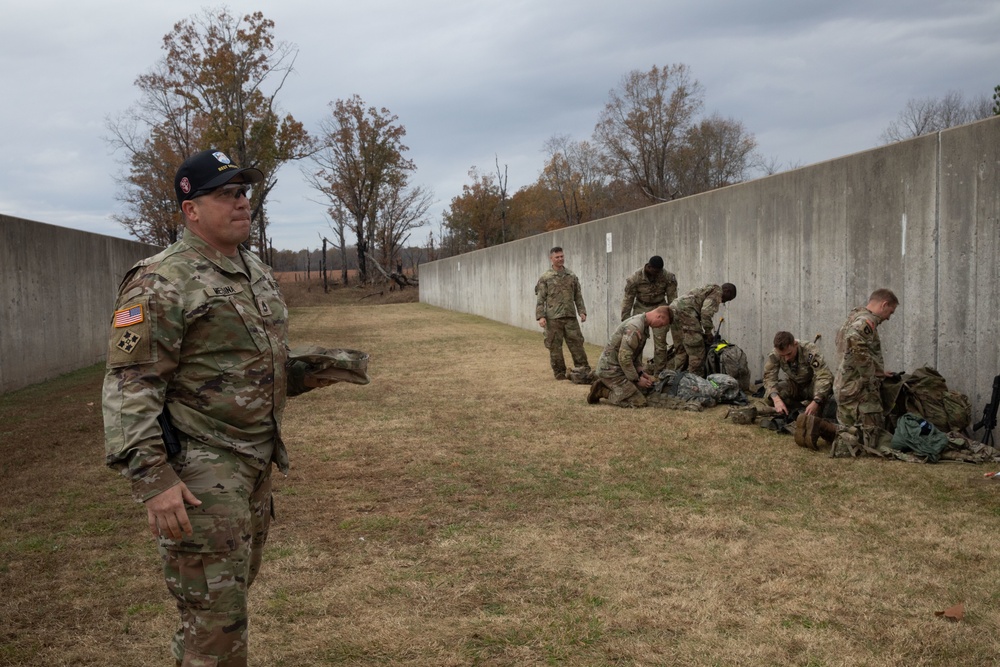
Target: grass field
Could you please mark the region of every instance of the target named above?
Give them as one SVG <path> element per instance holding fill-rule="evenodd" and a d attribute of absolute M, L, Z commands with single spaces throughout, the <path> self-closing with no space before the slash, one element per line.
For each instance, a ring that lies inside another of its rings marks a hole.
<path fill-rule="evenodd" d="M 276 515 L 261 576 L 252 591 L 251 664 L 258 666 L 780 665 L 835 666 L 993 665 L 1000 655 L 1000 514 L 997 501 L 1000 483 L 982 478 L 988 468 L 961 464 L 918 465 L 869 459 L 837 460 L 795 447 L 790 437 L 725 421 L 725 407 L 698 413 L 586 405 L 586 388 L 552 380 L 540 334 L 414 303 L 394 303 L 399 295 L 344 291 L 321 298 L 289 289 L 290 303 L 321 302 L 292 310 L 292 341 L 369 351 L 371 385 L 338 385 L 289 400 L 284 428 L 293 470 L 276 481 Z M 166 645 L 177 620 L 140 507 L 129 500 L 127 483 L 102 465 L 101 368 L 92 368 L 0 397 L 0 665 L 172 665 Z M 962 601 L 966 618 L 954 624 L 934 614 Z"/>

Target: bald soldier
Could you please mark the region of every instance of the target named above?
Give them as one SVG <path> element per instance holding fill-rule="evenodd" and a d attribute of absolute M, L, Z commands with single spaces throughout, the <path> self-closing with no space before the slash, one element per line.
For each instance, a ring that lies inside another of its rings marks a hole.
<path fill-rule="evenodd" d="M 672 309 L 664 305 L 649 312 L 631 317 L 620 324 L 603 350 L 596 372 L 597 379 L 592 385 L 587 399 L 588 403 L 595 404 L 603 398 L 613 405 L 621 407 L 645 407 L 647 403 L 642 391 L 653 386 L 655 378 L 643 369 L 641 359 L 643 350 L 652 328 L 669 326 L 672 320 Z"/>
<path fill-rule="evenodd" d="M 550 268 L 540 278 L 535 286 L 536 300 L 536 321 L 545 331 L 544 345 L 549 351 L 550 365 L 556 380 L 567 380 L 565 360 L 562 349 L 564 339 L 571 354 L 575 366 L 589 368 L 589 364 L 584 347 L 584 339 L 579 322 L 586 322 L 587 315 L 579 280 L 565 265 L 564 250 L 560 247 L 553 247 L 549 253 Z"/>
<path fill-rule="evenodd" d="M 664 270 L 664 262 L 662 257 L 653 255 L 645 266 L 627 279 L 621 309 L 621 320 L 623 321 L 637 314 L 648 312 L 662 305 L 666 305 L 677 298 L 677 282 L 675 274 Z M 654 376 L 666 366 L 667 352 L 667 327 L 652 328 L 652 336 L 654 343 L 654 355 L 650 370 Z"/>
<path fill-rule="evenodd" d="M 778 331 L 774 338 L 772 351 L 765 362 L 763 376 L 766 397 L 780 414 L 788 414 L 790 405 L 794 410 L 808 400 L 804 413 L 812 415 L 819 415 L 832 394 L 833 376 L 815 343 L 801 343 L 788 331 Z"/>
<path fill-rule="evenodd" d="M 671 333 L 675 354 L 672 364 L 672 369 L 686 371 L 705 377 L 704 361 L 707 351 L 707 345 L 714 337 L 713 319 L 721 304 L 733 300 L 736 296 L 736 286 L 725 282 L 722 286 L 712 284 L 693 290 L 670 304 L 673 316 L 671 327 Z"/>
<path fill-rule="evenodd" d="M 894 374 L 885 370 L 878 328 L 881 323 L 888 321 L 900 303 L 895 295 L 890 289 L 880 288 L 872 292 L 866 305 L 852 310 L 837 336 L 837 350 L 839 362 L 834 384 L 834 392 L 837 402 L 837 421 L 857 437 L 861 446 L 871 453 L 876 453 L 887 445 L 889 437 L 885 429 L 885 416 L 880 393 L 882 380 Z"/>

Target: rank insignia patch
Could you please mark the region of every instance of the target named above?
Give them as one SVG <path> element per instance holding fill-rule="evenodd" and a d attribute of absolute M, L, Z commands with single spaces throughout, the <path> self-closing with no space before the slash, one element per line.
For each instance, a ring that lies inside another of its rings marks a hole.
<path fill-rule="evenodd" d="M 144 321 L 144 314 L 142 304 L 137 304 L 114 312 L 114 328 L 119 328 L 128 327 L 140 323 Z"/>
<path fill-rule="evenodd" d="M 129 354 L 131 354 L 136 347 L 141 338 L 138 334 L 130 331 L 126 331 L 116 345 L 116 347 Z"/>

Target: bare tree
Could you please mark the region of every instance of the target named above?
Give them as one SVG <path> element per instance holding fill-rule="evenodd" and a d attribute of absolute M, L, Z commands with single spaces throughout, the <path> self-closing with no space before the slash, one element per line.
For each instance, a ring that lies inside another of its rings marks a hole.
<path fill-rule="evenodd" d="M 679 64 L 661 68 L 654 66 L 649 72 L 633 71 L 625 75 L 617 88 L 611 91 L 594 133 L 595 140 L 602 150 L 608 174 L 639 189 L 648 200 L 654 202 L 667 201 L 678 197 L 677 176 L 672 170 L 671 155 L 680 145 L 703 104 L 701 84 L 691 79 L 687 66 Z"/>
<path fill-rule="evenodd" d="M 909 99 L 900 114 L 880 135 L 880 140 L 884 143 L 893 143 L 935 132 L 985 118 L 993 115 L 991 101 L 985 94 L 966 100 L 961 92 L 950 91 L 940 98 L 929 97 Z"/>
<path fill-rule="evenodd" d="M 745 128 L 741 122 L 715 114 L 690 128 L 685 137 L 684 145 L 673 153 L 674 166 L 673 170 L 677 176 L 680 193 L 685 196 L 703 192 L 744 181 L 751 169 L 756 163 L 756 140 Z"/>
<path fill-rule="evenodd" d="M 178 214 L 166 217 L 167 202 L 165 194 L 173 191 L 173 176 L 182 161 L 202 148 L 214 147 L 229 153 L 240 166 L 258 168 L 265 174 L 266 182 L 254 189 L 253 204 L 254 238 L 263 257 L 266 249 L 266 228 L 265 201 L 276 182 L 277 169 L 286 162 L 308 155 L 312 144 L 302 125 L 290 115 L 282 116 L 276 99 L 293 68 L 297 49 L 286 43 L 273 40 L 274 23 L 258 12 L 238 18 L 222 7 L 179 22 L 163 40 L 164 57 L 136 80 L 141 100 L 116 118 L 107 118 L 108 142 L 126 155 L 126 165 L 121 178 L 127 212 L 115 218 L 140 239 L 161 244 L 176 239 Z M 153 186 L 153 178 L 164 182 Z"/>
<path fill-rule="evenodd" d="M 415 164 L 402 155 L 409 149 L 401 142 L 407 131 L 386 108 L 367 107 L 358 94 L 347 100 L 338 100 L 330 105 L 332 114 L 321 122 L 320 148 L 312 157 L 318 169 L 306 177 L 312 186 L 327 197 L 332 204 L 340 204 L 351 216 L 351 227 L 357 238 L 357 252 L 360 282 L 368 282 L 367 253 L 374 251 L 378 215 L 392 195 L 406 188 L 409 174 L 415 170 Z"/>

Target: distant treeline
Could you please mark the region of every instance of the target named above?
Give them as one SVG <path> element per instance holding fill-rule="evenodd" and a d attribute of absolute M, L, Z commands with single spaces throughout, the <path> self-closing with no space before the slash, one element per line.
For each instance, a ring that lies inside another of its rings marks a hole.
<path fill-rule="evenodd" d="M 322 268 L 323 253 L 321 249 L 303 250 L 272 250 L 268 259 L 274 271 L 282 272 L 291 271 L 318 271 Z M 399 272 L 416 273 L 420 264 L 430 260 L 428 248 L 406 247 L 399 252 L 399 262 L 398 266 L 382 267 L 388 272 Z M 328 248 L 326 252 L 326 268 L 328 272 L 341 271 L 342 269 L 358 270 L 356 246 L 349 246 L 346 253 L 346 267 L 339 248 Z"/>

